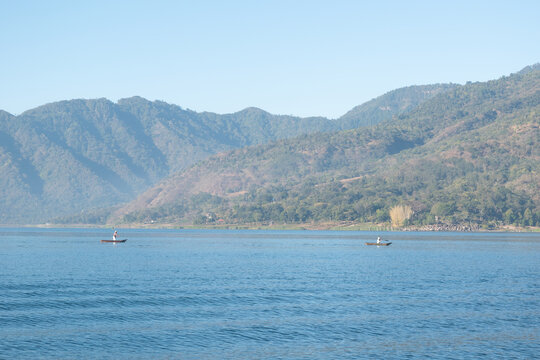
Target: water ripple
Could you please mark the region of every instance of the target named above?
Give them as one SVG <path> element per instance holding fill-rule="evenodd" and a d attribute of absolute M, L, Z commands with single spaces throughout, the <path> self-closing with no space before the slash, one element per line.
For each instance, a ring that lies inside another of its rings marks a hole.
<path fill-rule="evenodd" d="M 527 235 L 525 241 L 493 243 L 483 234 L 479 243 L 448 240 L 448 234 L 436 241 L 426 242 L 426 238 L 395 241 L 395 247 L 380 251 L 362 246 L 362 237 L 374 234 L 287 232 L 254 232 L 134 231 L 131 243 L 121 247 L 100 246 L 95 240 L 101 233 L 91 230 L 78 230 L 79 242 L 75 246 L 68 231 L 39 231 L 25 237 L 25 229 L 15 234 L 6 229 L 0 236 L 0 358 L 199 359 L 244 358 L 343 359 L 370 358 L 532 358 L 539 353 L 540 311 L 540 267 L 537 256 L 540 244 Z M 413 235 L 393 233 L 396 237 Z"/>

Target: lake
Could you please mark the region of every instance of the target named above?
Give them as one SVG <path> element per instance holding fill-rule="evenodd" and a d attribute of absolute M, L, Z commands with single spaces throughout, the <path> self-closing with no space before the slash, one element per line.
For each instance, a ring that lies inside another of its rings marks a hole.
<path fill-rule="evenodd" d="M 540 233 L 454 233 L 289 231 L 119 230 L 119 238 L 129 238 L 124 244 L 99 243 L 100 239 L 110 239 L 113 230 L 0 228 L 0 358 L 5 359 L 276 359 L 441 358 L 452 359 L 507 358 L 530 359 L 540 355 Z M 378 235 L 393 242 L 389 247 L 366 246 L 363 242 L 375 240 Z"/>

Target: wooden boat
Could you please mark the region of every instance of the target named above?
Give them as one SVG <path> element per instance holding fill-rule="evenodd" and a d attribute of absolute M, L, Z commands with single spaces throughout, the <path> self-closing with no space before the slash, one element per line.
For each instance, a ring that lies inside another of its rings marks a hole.
<path fill-rule="evenodd" d="M 383 242 L 379 243 L 373 242 L 367 242 L 364 244 L 369 245 L 384 246 L 388 246 L 392 244 L 392 242 Z"/>
<path fill-rule="evenodd" d="M 120 240 L 100 240 L 100 242 L 104 242 L 117 243 L 122 243 L 127 241 L 127 239 L 124 239 Z"/>

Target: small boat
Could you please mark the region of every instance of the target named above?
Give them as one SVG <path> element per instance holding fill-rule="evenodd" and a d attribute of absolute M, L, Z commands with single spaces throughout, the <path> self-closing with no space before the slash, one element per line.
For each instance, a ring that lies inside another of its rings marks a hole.
<path fill-rule="evenodd" d="M 369 245 L 384 246 L 388 246 L 392 244 L 392 242 L 383 242 L 379 243 L 373 242 L 367 242 L 364 244 Z"/>
<path fill-rule="evenodd" d="M 117 243 L 122 243 L 127 241 L 127 239 L 124 239 L 120 240 L 100 240 L 100 242 L 104 242 Z"/>

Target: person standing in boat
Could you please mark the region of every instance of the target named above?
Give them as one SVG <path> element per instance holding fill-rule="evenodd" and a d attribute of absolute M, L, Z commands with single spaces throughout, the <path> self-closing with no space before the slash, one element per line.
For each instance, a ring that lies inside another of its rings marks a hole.
<path fill-rule="evenodd" d="M 117 239 L 117 232 L 115 229 L 113 236 L 113 240 L 116 241 Z"/>
<path fill-rule="evenodd" d="M 377 238 L 377 244 L 380 244 L 382 240 L 380 236 Z"/>

